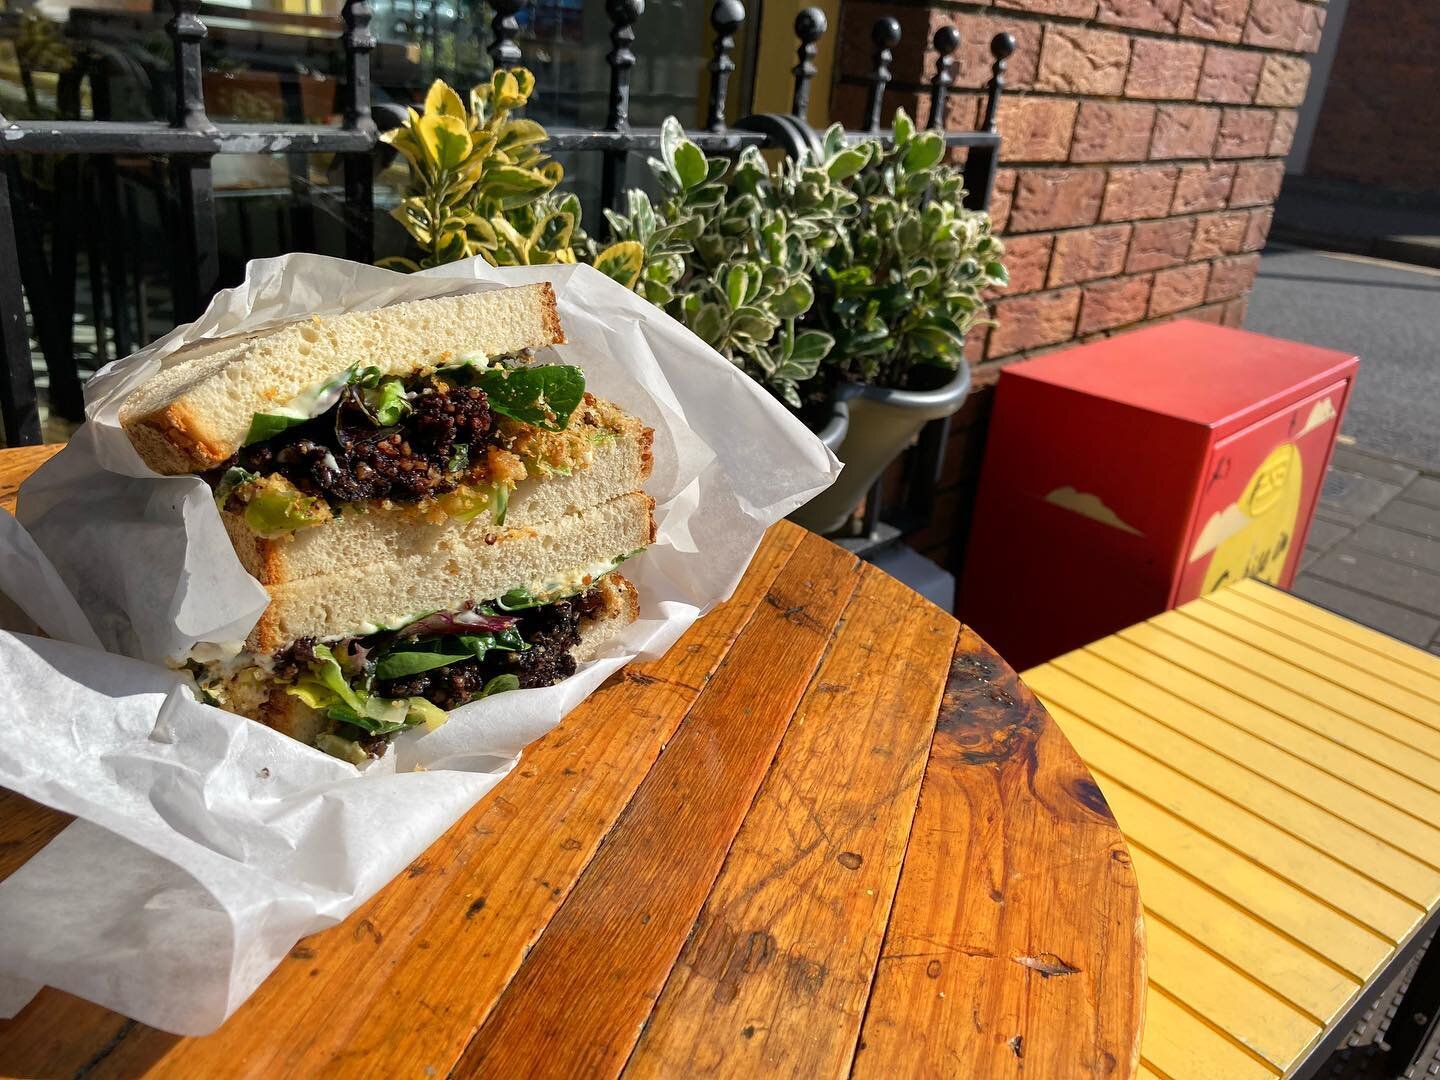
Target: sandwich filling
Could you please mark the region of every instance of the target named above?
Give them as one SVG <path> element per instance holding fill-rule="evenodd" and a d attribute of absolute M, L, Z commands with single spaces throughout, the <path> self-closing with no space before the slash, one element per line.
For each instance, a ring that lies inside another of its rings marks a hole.
<path fill-rule="evenodd" d="M 595 444 L 615 435 L 622 413 L 586 392 L 583 373 L 569 365 L 522 365 L 518 356 L 492 361 L 481 356 L 401 377 L 384 375 L 379 368 L 351 368 L 303 394 L 277 413 L 255 413 L 244 447 L 207 477 L 222 509 L 242 515 L 254 533 L 270 538 L 326 522 L 343 510 L 362 511 L 371 506 L 410 506 L 432 521 L 452 517 L 468 520 L 488 510 L 495 525 L 503 524 L 510 490 L 530 474 L 568 473 L 592 464 Z"/>
<path fill-rule="evenodd" d="M 452 611 L 432 612 L 395 629 L 362 628 L 368 632 L 332 639 L 300 638 L 269 656 L 244 655 L 227 664 L 191 664 L 191 669 L 206 701 L 268 722 L 278 711 L 313 710 L 328 721 L 314 740 L 319 749 L 357 763 L 379 756 L 396 733 L 421 725 L 432 731 L 445 722 L 449 711 L 480 698 L 513 689 L 551 686 L 575 673 L 583 624 L 616 608 L 620 589 L 634 589 L 612 572 L 628 555 L 538 586 L 514 589 L 492 602 L 469 602 Z"/>

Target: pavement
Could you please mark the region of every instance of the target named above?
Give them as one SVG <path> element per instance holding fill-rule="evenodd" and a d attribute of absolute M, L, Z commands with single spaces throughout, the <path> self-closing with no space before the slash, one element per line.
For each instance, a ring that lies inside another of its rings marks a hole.
<path fill-rule="evenodd" d="M 1343 251 L 1440 268 L 1440 198 L 1433 192 L 1403 192 L 1363 185 L 1290 175 L 1286 179 L 1275 208 L 1275 215 L 1270 234 L 1272 239 L 1320 250 Z"/>

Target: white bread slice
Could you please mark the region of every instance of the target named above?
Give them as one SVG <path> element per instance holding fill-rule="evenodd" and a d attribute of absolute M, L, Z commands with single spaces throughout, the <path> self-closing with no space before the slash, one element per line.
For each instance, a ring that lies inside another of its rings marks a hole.
<path fill-rule="evenodd" d="M 136 389 L 121 406 L 120 421 L 136 450 L 151 469 L 166 476 L 205 471 L 220 464 L 238 450 L 255 414 L 286 404 L 302 392 L 354 364 L 378 367 L 389 373 L 404 374 L 476 351 L 494 356 L 565 342 L 552 286 L 548 283 L 401 303 L 377 309 L 309 319 L 266 333 L 247 335 L 224 342 L 206 341 L 167 357 L 164 368 Z"/>
<path fill-rule="evenodd" d="M 268 693 L 251 694 L 248 699 L 232 701 L 231 710 L 263 723 L 291 737 L 312 745 L 319 734 L 330 730 L 335 726 L 324 714 L 307 706 L 299 699 L 267 682 L 250 684 L 259 687 L 269 687 Z M 594 658 L 605 644 L 637 619 L 639 608 L 638 597 L 634 585 L 615 571 L 601 580 L 599 590 L 605 601 L 605 608 L 596 616 L 583 620 L 580 627 L 581 641 L 571 651 L 577 662 L 582 664 Z"/>
<path fill-rule="evenodd" d="M 334 573 L 395 558 L 437 552 L 443 544 L 457 541 L 473 548 L 510 529 L 531 526 L 583 510 L 640 488 L 651 474 L 653 432 L 628 416 L 623 431 L 595 445 L 593 465 L 570 475 L 532 476 L 520 482 L 510 497 L 504 527 L 496 527 L 487 511 L 467 522 L 444 518 L 432 522 L 414 507 L 372 508 L 364 513 L 342 512 L 328 522 L 276 539 L 256 537 L 239 514 L 221 513 L 243 567 L 266 586 Z"/>
<path fill-rule="evenodd" d="M 325 638 L 352 634 L 362 625 L 400 625 L 417 614 L 458 608 L 468 600 L 489 601 L 520 585 L 538 586 L 573 569 L 592 566 L 647 546 L 654 540 L 653 498 L 634 491 L 585 510 L 525 527 L 507 527 L 497 533 L 452 531 L 424 550 L 402 550 L 385 559 L 266 587 L 272 599 L 247 641 L 247 649 L 269 653 L 301 637 Z"/>

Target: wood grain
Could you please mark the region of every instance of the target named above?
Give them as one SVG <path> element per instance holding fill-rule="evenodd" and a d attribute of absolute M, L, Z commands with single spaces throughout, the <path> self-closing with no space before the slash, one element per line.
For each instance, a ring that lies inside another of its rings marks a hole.
<path fill-rule="evenodd" d="M 1136 1068 L 1144 973 L 1140 901 L 1128 852 L 1101 792 L 1045 712 L 1004 663 L 967 627 L 957 645 L 918 809 L 854 1068 L 855 1077 L 935 1076 L 1130 1076 Z"/>
<path fill-rule="evenodd" d="M 916 686 L 903 673 L 944 670 L 958 633 L 954 619 L 937 608 L 917 607 L 910 589 L 868 566 L 843 618 L 840 631 L 798 710 L 785 740 L 626 1070 L 626 1076 L 756 1075 L 841 1076 L 848 1071 L 902 863 L 943 686 Z"/>
<path fill-rule="evenodd" d="M 733 649 L 687 721 L 649 775 L 566 905 L 559 911 L 457 1066 L 459 1075 L 559 1077 L 616 1075 L 629 1055 L 812 676 L 831 641 L 835 622 L 858 583 L 860 564 L 825 541 L 809 535 L 764 599 L 762 610 Z"/>
<path fill-rule="evenodd" d="M 0 507 L 14 514 L 18 488 L 25 478 L 51 456 L 60 450 L 63 444 L 47 444 L 47 445 L 11 448 L 0 451 Z"/>

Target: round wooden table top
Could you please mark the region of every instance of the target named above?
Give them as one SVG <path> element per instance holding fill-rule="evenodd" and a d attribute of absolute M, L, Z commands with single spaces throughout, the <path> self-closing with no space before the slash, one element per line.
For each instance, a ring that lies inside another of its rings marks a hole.
<path fill-rule="evenodd" d="M 733 599 L 696 624 L 661 660 L 627 667 L 525 753 L 518 767 L 402 875 L 340 925 L 306 939 L 216 1034 L 178 1038 L 50 988 L 0 1029 L 0 1071 L 9 1076 L 272 1075 L 716 1076 L 1131 1076 L 1136 1068 L 1145 979 L 1140 906 L 1129 854 L 1100 791 L 1053 722 L 1007 665 L 967 628 L 884 573 L 798 527 L 783 522 L 769 532 Z M 0 791 L 0 878 L 11 872 L 68 823 L 64 816 Z M 39 452 L 0 452 L 0 492 L 39 463 Z"/>

